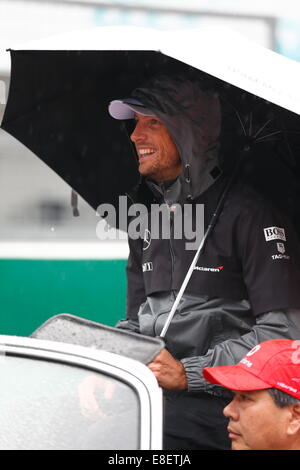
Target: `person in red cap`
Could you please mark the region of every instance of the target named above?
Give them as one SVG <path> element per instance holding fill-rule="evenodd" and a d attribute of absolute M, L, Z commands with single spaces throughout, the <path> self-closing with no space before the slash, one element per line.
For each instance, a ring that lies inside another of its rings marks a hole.
<path fill-rule="evenodd" d="M 300 341 L 295 341 L 284 339 L 275 339 L 263 342 L 251 349 L 239 363 L 233 366 L 208 367 L 203 370 L 203 375 L 208 382 L 230 389 L 235 394 L 232 400 L 223 410 L 225 417 L 229 418 L 228 433 L 231 440 L 233 450 L 300 450 Z"/>

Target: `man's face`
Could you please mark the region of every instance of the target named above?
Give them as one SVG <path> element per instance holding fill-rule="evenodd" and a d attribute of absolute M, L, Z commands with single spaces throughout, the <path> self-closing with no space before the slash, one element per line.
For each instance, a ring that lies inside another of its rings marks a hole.
<path fill-rule="evenodd" d="M 290 411 L 289 407 L 279 408 L 274 402 L 270 394 L 265 390 L 258 391 L 236 392 L 234 398 L 224 410 L 224 415 L 229 418 L 229 422 L 228 427 L 229 437 L 232 441 L 232 450 L 273 450 L 277 449 L 282 450 L 286 449 L 288 444 L 287 439 L 287 432 L 289 415 Z"/>
<path fill-rule="evenodd" d="M 160 119 L 153 116 L 145 116 L 136 113 L 136 127 L 131 135 L 131 139 L 135 145 L 139 160 L 139 172 L 144 176 L 150 177 L 159 183 L 176 178 L 182 172 L 182 163 L 177 148 L 168 131 Z"/>

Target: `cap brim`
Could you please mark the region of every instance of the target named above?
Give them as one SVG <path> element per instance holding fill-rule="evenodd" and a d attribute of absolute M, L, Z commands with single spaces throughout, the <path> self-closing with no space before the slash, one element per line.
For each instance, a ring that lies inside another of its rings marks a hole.
<path fill-rule="evenodd" d="M 211 383 L 220 385 L 226 388 L 233 390 L 241 391 L 254 390 L 260 390 L 270 388 L 273 386 L 267 383 L 254 375 L 243 367 L 238 364 L 234 366 L 225 366 L 205 368 L 203 370 L 203 375 L 206 380 Z"/>
<path fill-rule="evenodd" d="M 135 100 L 131 100 L 131 103 L 126 100 L 115 100 L 110 103 L 108 110 L 110 115 L 114 118 L 120 120 L 134 119 L 136 113 L 141 114 L 147 116 L 154 116 L 154 113 Z"/>

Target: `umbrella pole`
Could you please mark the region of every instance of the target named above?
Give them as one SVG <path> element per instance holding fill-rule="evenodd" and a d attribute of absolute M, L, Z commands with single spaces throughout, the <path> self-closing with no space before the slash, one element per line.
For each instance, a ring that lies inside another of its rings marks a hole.
<path fill-rule="evenodd" d="M 190 266 L 183 282 L 168 316 L 161 332 L 160 337 L 164 339 L 168 330 L 170 324 L 174 316 L 178 306 L 185 291 L 187 285 L 190 279 L 200 255 L 204 247 L 206 241 L 209 236 L 212 232 L 216 224 L 221 213 L 228 194 L 239 172 L 241 164 L 244 159 L 246 154 L 249 152 L 250 148 L 246 146 L 243 151 L 242 155 L 239 159 L 235 168 L 222 194 L 221 195 L 215 210 L 213 214 L 208 227 L 201 241 L 198 249 Z"/>

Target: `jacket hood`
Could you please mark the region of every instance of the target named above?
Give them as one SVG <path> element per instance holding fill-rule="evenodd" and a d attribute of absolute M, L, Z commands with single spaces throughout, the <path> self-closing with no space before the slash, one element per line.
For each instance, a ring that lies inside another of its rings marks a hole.
<path fill-rule="evenodd" d="M 131 96 L 139 101 L 160 118 L 168 130 L 178 149 L 183 165 L 183 171 L 179 178 L 181 185 L 180 201 L 186 201 L 194 199 L 204 192 L 218 177 L 221 173 L 218 160 L 219 140 L 221 125 L 221 109 L 218 95 L 215 91 L 203 88 L 203 82 L 193 81 L 180 76 L 173 77 L 159 76 L 150 80 L 132 92 Z"/>

